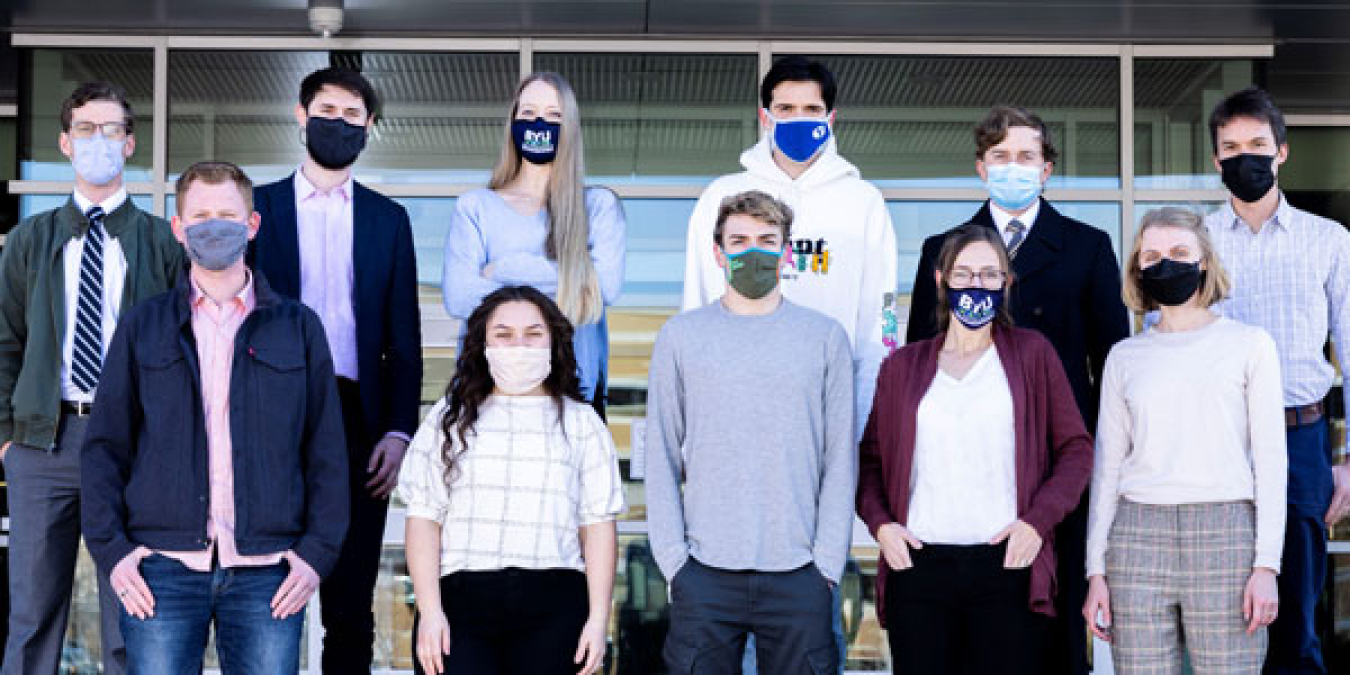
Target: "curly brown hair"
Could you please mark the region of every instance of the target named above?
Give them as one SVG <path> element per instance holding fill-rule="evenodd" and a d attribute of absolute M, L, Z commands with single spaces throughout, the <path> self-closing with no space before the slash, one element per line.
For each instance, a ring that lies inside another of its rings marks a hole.
<path fill-rule="evenodd" d="M 560 426 L 564 425 L 565 398 L 583 402 L 573 345 L 573 327 L 552 299 L 531 286 L 507 286 L 490 293 L 468 317 L 454 376 L 446 389 L 447 404 L 441 423 L 445 439 L 442 450 L 447 485 L 457 477 L 457 460 L 468 448 L 468 438 L 479 418 L 481 406 L 493 392 L 494 384 L 486 357 L 487 330 L 490 319 L 498 307 L 509 302 L 529 302 L 538 308 L 549 331 L 551 354 L 551 369 L 542 386 L 555 402 Z"/>

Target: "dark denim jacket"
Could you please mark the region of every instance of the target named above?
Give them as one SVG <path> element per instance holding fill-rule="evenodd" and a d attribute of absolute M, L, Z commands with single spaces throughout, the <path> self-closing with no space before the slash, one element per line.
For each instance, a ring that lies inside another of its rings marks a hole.
<path fill-rule="evenodd" d="M 192 329 L 187 276 L 183 275 L 175 289 L 137 305 L 121 320 L 106 356 L 82 454 L 82 520 L 87 546 L 105 574 L 138 545 L 169 551 L 203 550 L 208 546 L 209 464 L 196 342 Z M 255 308 L 237 332 L 230 385 L 230 427 L 233 459 L 237 549 L 243 555 L 256 555 L 292 550 L 324 577 L 337 559 L 348 525 L 349 493 L 345 439 L 331 358 L 319 318 L 302 303 L 277 296 L 259 273 L 254 275 Z"/>

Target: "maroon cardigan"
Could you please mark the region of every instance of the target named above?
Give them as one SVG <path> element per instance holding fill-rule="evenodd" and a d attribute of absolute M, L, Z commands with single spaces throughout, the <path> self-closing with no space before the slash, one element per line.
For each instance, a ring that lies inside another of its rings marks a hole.
<path fill-rule="evenodd" d="M 1034 330 L 994 326 L 993 341 L 1010 386 L 1014 405 L 1018 517 L 1033 527 L 1044 542 L 1031 567 L 1029 606 L 1032 610 L 1053 617 L 1055 588 L 1054 528 L 1078 504 L 1090 478 L 1093 447 L 1063 368 L 1049 341 Z M 856 501 L 858 512 L 874 536 L 881 525 L 907 522 L 918 407 L 937 372 L 938 356 L 945 334 L 905 346 L 888 357 L 881 366 L 872 410 L 860 445 L 860 474 Z M 892 571 L 882 555 L 878 567 L 877 592 L 878 616 L 884 626 L 885 582 Z"/>

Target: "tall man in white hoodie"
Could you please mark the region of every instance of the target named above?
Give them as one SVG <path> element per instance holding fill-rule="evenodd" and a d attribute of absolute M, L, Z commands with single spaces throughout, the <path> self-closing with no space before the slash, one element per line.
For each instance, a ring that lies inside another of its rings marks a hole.
<path fill-rule="evenodd" d="M 879 364 L 888 352 L 883 333 L 882 312 L 889 294 L 896 292 L 897 258 L 894 230 L 881 191 L 862 179 L 857 168 L 838 154 L 833 132 L 837 86 L 833 74 L 822 64 L 797 56 L 786 56 L 776 61 L 761 83 L 759 119 L 763 134 L 760 141 L 740 155 L 745 172 L 719 177 L 704 190 L 689 223 L 682 310 L 700 307 L 724 295 L 727 274 L 716 262 L 712 236 L 719 206 L 725 197 L 751 190 L 763 191 L 786 203 L 796 216 L 782 280 L 782 294 L 793 302 L 828 315 L 842 324 L 852 343 L 855 374 L 857 431 L 859 437 L 870 411 Z"/>
<path fill-rule="evenodd" d="M 719 208 L 724 198 L 751 190 L 762 191 L 787 204 L 795 215 L 781 280 L 782 294 L 792 302 L 834 318 L 843 327 L 851 342 L 855 385 L 855 443 L 860 437 L 870 411 L 879 367 L 897 336 L 883 334 L 883 309 L 897 287 L 897 256 L 894 230 L 881 192 L 860 177 L 859 169 L 839 155 L 833 132 L 837 86 L 834 75 L 822 64 L 796 55 L 779 58 L 761 81 L 759 121 L 763 133 L 759 142 L 742 153 L 740 160 L 746 171 L 717 178 L 704 190 L 691 216 L 688 232 L 682 310 L 691 310 L 718 299 L 726 292 L 726 271 L 717 264 L 713 235 Z M 839 589 L 834 589 L 835 634 L 842 652 L 846 653 L 839 613 Z M 745 674 L 755 673 L 753 644 L 747 651 Z"/>

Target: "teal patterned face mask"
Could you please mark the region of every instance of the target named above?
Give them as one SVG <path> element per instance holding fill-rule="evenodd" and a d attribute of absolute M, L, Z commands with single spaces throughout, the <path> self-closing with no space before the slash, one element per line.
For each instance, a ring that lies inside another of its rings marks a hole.
<path fill-rule="evenodd" d="M 779 284 L 779 269 L 782 253 L 756 248 L 752 248 L 736 254 L 726 254 L 726 276 L 728 284 L 742 296 L 752 300 L 762 298 L 773 290 Z"/>

